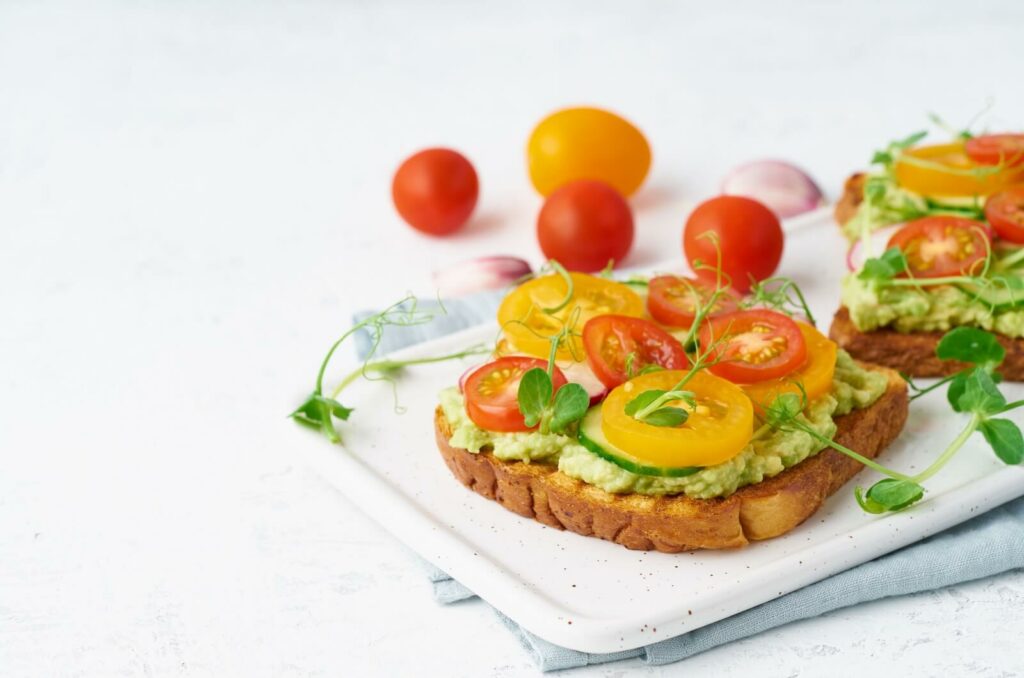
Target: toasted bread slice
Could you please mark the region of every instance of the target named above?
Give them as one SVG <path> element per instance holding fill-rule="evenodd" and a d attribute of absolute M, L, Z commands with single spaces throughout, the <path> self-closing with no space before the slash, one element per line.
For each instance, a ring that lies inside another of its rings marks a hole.
<path fill-rule="evenodd" d="M 968 366 L 963 362 L 940 360 L 935 353 L 936 347 L 944 331 L 903 333 L 890 329 L 882 329 L 865 332 L 858 330 L 849 315 L 849 310 L 842 306 L 835 315 L 829 333 L 830 338 L 857 360 L 885 366 L 912 377 L 939 377 L 952 375 Z M 996 334 L 997 339 L 1006 350 L 1006 356 L 999 370 L 1005 379 L 1012 381 L 1024 381 L 1024 339 L 1014 338 Z"/>
<path fill-rule="evenodd" d="M 451 430 L 442 410 L 438 407 L 435 418 L 437 444 L 448 467 L 464 485 L 513 512 L 552 527 L 612 541 L 631 549 L 670 552 L 737 547 L 787 533 L 816 512 L 825 500 L 861 470 L 862 464 L 828 448 L 768 480 L 742 488 L 728 497 L 704 500 L 678 496 L 658 497 L 635 494 L 616 495 L 570 477 L 548 464 L 501 461 L 485 450 L 476 454 L 449 445 Z M 872 366 L 864 366 L 885 372 L 889 379 L 887 390 L 873 405 L 836 418 L 836 441 L 874 459 L 901 431 L 908 413 L 907 388 L 897 372 Z"/>
<path fill-rule="evenodd" d="M 834 210 L 834 218 L 841 227 L 855 215 L 864 198 L 864 187 L 867 177 L 865 173 L 855 173 L 846 180 L 843 192 L 836 204 Z"/>

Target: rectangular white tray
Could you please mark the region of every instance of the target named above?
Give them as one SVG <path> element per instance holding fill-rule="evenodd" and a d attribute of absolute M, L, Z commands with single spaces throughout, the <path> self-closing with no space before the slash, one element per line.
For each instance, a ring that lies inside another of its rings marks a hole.
<path fill-rule="evenodd" d="M 531 632 L 551 642 L 581 651 L 610 652 L 644 645 L 704 626 L 926 537 L 1024 493 L 1024 469 L 1002 465 L 977 434 L 939 475 L 929 481 L 927 498 L 909 511 L 880 517 L 863 513 L 852 498 L 854 483 L 870 484 L 877 475 L 866 470 L 829 500 L 817 514 L 786 536 L 736 550 L 672 555 L 630 551 L 615 544 L 556 530 L 516 515 L 463 487 L 446 468 L 434 444 L 433 419 L 437 391 L 454 384 L 465 366 L 451 363 L 415 368 L 401 378 L 398 396 L 405 413 L 395 414 L 391 389 L 385 384 L 365 384 L 345 400 L 357 408 L 350 425 L 344 425 L 345 448 L 331 445 L 316 435 L 302 436 L 301 446 L 311 465 L 387 530 Z M 788 224 L 786 250 L 780 273 L 794 277 L 807 294 L 820 328 L 826 331 L 839 299 L 838 282 L 844 271 L 845 244 L 826 211 Z M 941 391 L 914 402 L 905 432 L 884 455 L 885 463 L 902 470 L 922 469 L 964 425 L 964 417 L 952 416 Z M 432 356 L 495 338 L 496 327 L 485 325 L 401 351 L 400 357 Z M 1011 400 L 1024 398 L 1024 387 L 1016 383 L 1003 388 Z"/>

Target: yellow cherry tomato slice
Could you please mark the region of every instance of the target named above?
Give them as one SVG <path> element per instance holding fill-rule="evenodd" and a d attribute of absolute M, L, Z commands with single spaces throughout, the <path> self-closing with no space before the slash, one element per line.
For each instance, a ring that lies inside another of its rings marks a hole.
<path fill-rule="evenodd" d="M 895 175 L 898 184 L 905 189 L 927 196 L 987 196 L 1024 179 L 1024 170 L 1018 167 L 979 177 L 967 172 L 985 167 L 973 161 L 966 153 L 962 142 L 925 146 L 909 149 L 903 153 L 910 159 L 896 162 Z M 929 166 L 914 164 L 915 159 L 927 162 Z"/>
<path fill-rule="evenodd" d="M 640 317 L 644 314 L 644 303 L 640 296 L 623 284 L 580 273 L 570 273 L 573 284 L 573 298 L 559 310 L 551 314 L 544 312 L 545 308 L 556 308 L 564 302 L 568 291 L 566 281 L 559 275 L 555 274 L 533 279 L 521 285 L 506 296 L 499 308 L 497 318 L 503 329 L 504 337 L 511 350 L 547 359 L 550 351 L 550 342 L 546 337 L 556 336 L 566 323 L 573 322 L 571 339 L 563 343 L 558 352 L 558 359 L 579 361 L 585 358 L 581 337 L 583 326 L 593 317 L 610 314 Z"/>
<path fill-rule="evenodd" d="M 687 372 L 666 370 L 640 376 L 616 388 L 609 394 L 602 407 L 602 431 L 609 442 L 634 456 L 642 464 L 664 468 L 717 465 L 737 455 L 750 441 L 753 425 L 753 408 L 750 400 L 738 386 L 706 372 L 699 372 L 683 387 L 696 394 L 697 405 L 694 409 L 682 402 L 670 403 L 672 407 L 681 407 L 690 411 L 688 419 L 681 425 L 673 427 L 659 427 L 642 422 L 625 413 L 625 406 L 639 394 L 652 389 L 669 390 L 679 382 Z"/>
<path fill-rule="evenodd" d="M 809 401 L 831 392 L 837 354 L 837 345 L 811 326 L 802 322 L 797 322 L 806 344 L 807 357 L 802 367 L 782 377 L 743 385 L 741 387 L 758 408 L 767 408 L 777 396 L 783 393 L 801 394 L 800 387 L 796 385 L 801 383 Z"/>

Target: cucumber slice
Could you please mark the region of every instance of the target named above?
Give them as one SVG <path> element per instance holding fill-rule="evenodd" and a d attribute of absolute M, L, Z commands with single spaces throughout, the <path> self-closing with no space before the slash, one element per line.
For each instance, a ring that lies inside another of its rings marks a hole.
<path fill-rule="evenodd" d="M 579 435 L 579 441 L 581 445 L 593 453 L 628 471 L 640 475 L 668 477 L 685 477 L 701 471 L 703 467 L 658 467 L 646 465 L 631 454 L 610 443 L 604 435 L 601 426 L 601 413 L 603 405 L 599 404 L 589 409 L 580 424 Z"/>
<path fill-rule="evenodd" d="M 972 297 L 991 307 L 994 312 L 1000 312 L 1024 306 L 1024 285 L 1019 287 L 1013 286 L 999 285 L 992 287 L 980 288 L 970 284 L 961 284 L 960 288 Z"/>
<path fill-rule="evenodd" d="M 952 210 L 975 213 L 982 213 L 985 201 L 973 196 L 926 196 L 925 199 L 928 206 L 934 208 Z"/>

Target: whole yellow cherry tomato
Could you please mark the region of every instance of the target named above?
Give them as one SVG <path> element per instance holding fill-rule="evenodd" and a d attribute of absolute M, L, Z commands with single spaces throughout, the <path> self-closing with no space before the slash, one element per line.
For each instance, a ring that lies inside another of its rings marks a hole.
<path fill-rule="evenodd" d="M 975 170 L 991 170 L 992 168 L 977 164 L 966 154 L 963 141 L 951 143 L 916 147 L 903 152 L 906 159 L 897 160 L 895 167 L 896 182 L 903 188 L 923 195 L 940 197 L 987 196 L 1024 179 L 1024 168 L 1007 168 L 999 172 L 980 176 L 970 173 Z M 920 165 L 915 161 L 924 161 Z"/>
<path fill-rule="evenodd" d="M 837 345 L 812 326 L 802 322 L 796 322 L 804 337 L 806 347 L 807 357 L 802 367 L 784 376 L 773 379 L 741 385 L 742 389 L 759 408 L 767 408 L 781 393 L 793 393 L 801 396 L 800 384 L 809 401 L 831 392 L 837 356 Z"/>
<path fill-rule="evenodd" d="M 640 317 L 644 314 L 644 301 L 624 284 L 588 275 L 574 272 L 569 274 L 573 282 L 573 295 L 558 311 L 549 314 L 543 310 L 558 307 L 565 302 L 568 291 L 566 280 L 560 275 L 554 274 L 533 279 L 521 285 L 506 296 L 499 307 L 497 318 L 502 327 L 507 350 L 545 358 L 549 356 L 551 344 L 547 337 L 557 336 L 568 322 L 572 322 L 571 337 L 560 346 L 557 357 L 564 360 L 584 360 L 584 353 L 581 336 L 583 327 L 589 319 L 599 315 L 611 314 Z"/>
<path fill-rule="evenodd" d="M 647 141 L 639 129 L 621 117 L 605 110 L 594 108 L 570 108 L 553 113 L 539 123 L 530 136 L 527 149 L 529 172 L 533 185 L 542 195 L 547 196 L 568 182 L 580 179 L 598 180 L 610 185 L 624 196 L 629 196 L 639 188 L 647 174 L 651 163 L 651 151 Z"/>
<path fill-rule="evenodd" d="M 683 424 L 676 426 L 656 426 L 642 422 L 625 413 L 625 407 L 635 397 L 648 390 L 670 390 L 687 372 L 674 370 L 665 370 L 639 376 L 614 389 L 602 405 L 602 431 L 609 442 L 631 454 L 640 463 L 661 468 L 710 466 L 724 462 L 737 455 L 750 442 L 753 426 L 753 408 L 750 400 L 738 386 L 707 372 L 697 372 L 683 388 L 696 394 L 696 409 L 680 402 L 668 403 L 689 410 L 689 416 Z"/>

